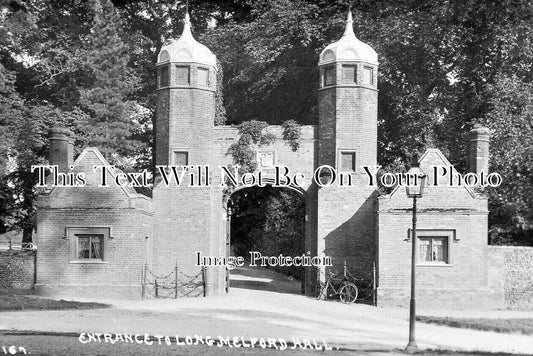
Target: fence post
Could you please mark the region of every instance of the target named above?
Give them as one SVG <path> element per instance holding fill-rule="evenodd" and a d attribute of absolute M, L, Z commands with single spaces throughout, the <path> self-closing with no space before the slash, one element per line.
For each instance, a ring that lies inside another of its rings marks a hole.
<path fill-rule="evenodd" d="M 206 278 L 205 274 L 206 274 L 205 266 L 202 266 L 201 270 L 202 274 L 202 280 L 203 292 L 203 296 L 206 297 Z"/>
<path fill-rule="evenodd" d="M 343 275 L 345 279 L 346 277 L 346 269 L 347 271 L 346 266 L 346 260 L 344 260 Z"/>
<path fill-rule="evenodd" d="M 158 298 L 158 287 L 157 276 L 155 279 L 155 297 Z"/>
<path fill-rule="evenodd" d="M 315 288 L 316 296 L 319 296 L 320 293 L 322 280 L 321 279 L 321 271 L 319 266 L 317 267 L 316 268 L 316 279 Z"/>
<path fill-rule="evenodd" d="M 35 286 L 37 283 L 37 250 L 33 250 L 34 258 L 33 278 L 32 285 L 32 290 L 35 290 Z"/>
<path fill-rule="evenodd" d="M 373 301 L 373 305 L 376 306 L 377 306 L 377 296 L 376 279 L 376 264 L 374 259 L 373 264 Z"/>
<path fill-rule="evenodd" d="M 175 299 L 179 298 L 178 297 L 178 264 L 176 260 L 175 273 Z"/>
<path fill-rule="evenodd" d="M 142 299 L 144 300 L 146 297 L 146 290 L 147 272 L 147 264 L 144 264 L 142 270 Z"/>

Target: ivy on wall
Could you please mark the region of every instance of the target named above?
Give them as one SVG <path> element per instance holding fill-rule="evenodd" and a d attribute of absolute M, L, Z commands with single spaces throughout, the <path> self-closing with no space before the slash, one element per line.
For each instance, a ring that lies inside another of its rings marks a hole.
<path fill-rule="evenodd" d="M 215 109 L 215 120 L 214 122 L 215 126 L 224 125 L 226 122 L 226 112 L 224 104 L 223 95 L 223 69 L 221 63 L 217 58 L 216 80 L 215 103 L 216 108 Z"/>
<path fill-rule="evenodd" d="M 256 171 L 257 165 L 254 146 L 261 145 L 267 145 L 275 141 L 276 137 L 271 133 L 264 130 L 269 125 L 263 121 L 252 120 L 243 122 L 237 126 L 239 135 L 239 137 L 228 149 L 226 155 L 230 155 L 232 157 L 233 165 L 239 165 L 238 173 L 241 175 L 248 172 Z M 228 200 L 235 188 L 230 180 L 226 179 L 226 183 L 228 187 L 223 191 L 223 199 L 225 203 Z M 227 167 L 231 169 L 233 167 Z"/>
<path fill-rule="evenodd" d="M 275 135 L 265 130 L 269 126 L 267 122 L 263 121 L 252 120 L 243 122 L 237 126 L 239 135 L 238 139 L 230 146 L 226 154 L 232 156 L 233 165 L 239 165 L 238 171 L 241 175 L 248 172 L 254 172 L 257 168 L 257 164 L 255 147 L 273 143 L 276 139 Z M 294 120 L 287 120 L 282 124 L 283 132 L 283 137 L 294 152 L 299 148 L 301 137 L 301 126 Z M 233 191 L 234 186 L 224 191 L 224 200 L 227 200 Z M 226 184 L 230 185 L 229 180 Z"/>
<path fill-rule="evenodd" d="M 293 151 L 297 151 L 300 145 L 301 133 L 301 126 L 294 120 L 287 120 L 282 123 L 283 132 L 283 136 L 284 140 L 286 140 Z"/>
<path fill-rule="evenodd" d="M 239 138 L 229 147 L 227 154 L 232 156 L 233 163 L 240 166 L 239 173 L 253 172 L 257 167 L 257 163 L 255 157 L 255 153 L 254 146 L 261 145 L 267 145 L 273 143 L 276 138 L 272 133 L 264 130 L 269 125 L 263 121 L 250 120 L 252 121 L 246 121 L 238 125 Z"/>
<path fill-rule="evenodd" d="M 264 121 L 251 120 L 243 122 L 237 126 L 239 134 L 239 138 L 229 148 L 227 154 L 232 156 L 233 163 L 240 166 L 240 173 L 253 172 L 257 167 L 257 163 L 255 159 L 255 153 L 254 146 L 263 145 L 267 145 L 273 143 L 276 139 L 275 135 L 265 130 L 269 125 Z M 282 123 L 283 133 L 283 139 L 285 139 L 294 152 L 300 147 L 301 136 L 301 126 L 294 120 L 288 120 Z"/>

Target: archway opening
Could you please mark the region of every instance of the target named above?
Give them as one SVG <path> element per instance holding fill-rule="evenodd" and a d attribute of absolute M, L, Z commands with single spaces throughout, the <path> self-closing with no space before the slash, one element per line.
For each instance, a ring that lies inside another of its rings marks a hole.
<path fill-rule="evenodd" d="M 283 293 L 302 294 L 305 268 L 290 260 L 305 254 L 305 197 L 302 191 L 296 189 L 273 187 L 268 184 L 264 187 L 249 187 L 233 192 L 228 202 L 228 209 L 231 215 L 229 230 L 229 254 L 236 257 L 241 256 L 244 260 L 244 266 L 229 270 L 229 288 L 239 288 L 261 290 Z"/>

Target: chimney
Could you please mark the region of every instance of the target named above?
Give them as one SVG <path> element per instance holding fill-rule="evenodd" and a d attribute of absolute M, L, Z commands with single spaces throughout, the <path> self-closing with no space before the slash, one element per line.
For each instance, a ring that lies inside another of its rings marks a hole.
<path fill-rule="evenodd" d="M 49 165 L 58 165 L 58 171 L 64 173 L 70 171 L 70 166 L 73 162 L 73 141 L 71 137 L 71 133 L 68 129 L 64 128 L 54 128 L 49 131 L 50 136 L 49 159 Z"/>
<path fill-rule="evenodd" d="M 488 128 L 484 127 L 479 124 L 475 124 L 469 135 L 468 164 L 468 172 L 470 172 L 478 174 L 482 171 L 488 172 L 489 162 L 489 143 L 490 131 Z"/>

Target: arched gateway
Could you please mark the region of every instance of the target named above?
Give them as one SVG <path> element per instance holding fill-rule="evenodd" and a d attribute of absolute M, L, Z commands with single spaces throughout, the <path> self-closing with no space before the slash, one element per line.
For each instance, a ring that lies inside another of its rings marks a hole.
<path fill-rule="evenodd" d="M 275 179 L 275 167 L 287 167 L 289 178 L 297 173 L 304 175 L 299 188 L 306 196 L 305 249 L 311 256 L 330 256 L 338 268 L 345 263 L 364 272 L 371 271 L 375 256 L 374 188 L 368 186 L 364 172 L 356 171 L 356 166 L 372 166 L 376 165 L 377 128 L 377 55 L 370 47 L 357 39 L 353 33 L 350 13 L 343 38 L 325 48 L 320 57 L 319 126 L 303 126 L 300 147 L 294 152 L 282 138 L 282 129 L 275 125 L 265 129 L 278 138 L 273 144 L 257 147 L 259 166 L 265 178 Z M 180 39 L 163 48 L 158 56 L 158 95 L 156 129 L 156 165 L 182 164 L 210 166 L 214 184 L 209 187 L 199 188 L 166 186 L 159 184 L 154 187 L 154 229 L 160 242 L 154 245 L 154 265 L 161 271 L 171 268 L 177 259 L 179 267 L 195 269 L 195 252 L 200 251 L 207 256 L 226 256 L 227 214 L 222 188 L 218 186 L 224 172 L 218 168 L 233 163 L 227 153 L 229 147 L 238 137 L 237 129 L 229 126 L 214 126 L 216 75 L 216 59 L 209 49 L 193 39 L 187 14 L 183 34 Z M 315 170 L 321 165 L 328 165 L 353 177 L 352 186 L 319 188 L 312 178 Z M 220 293 L 225 291 L 225 268 L 208 268 L 208 293 Z M 310 267 L 305 276 L 306 291 L 314 292 L 317 273 Z"/>

